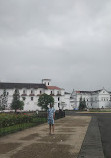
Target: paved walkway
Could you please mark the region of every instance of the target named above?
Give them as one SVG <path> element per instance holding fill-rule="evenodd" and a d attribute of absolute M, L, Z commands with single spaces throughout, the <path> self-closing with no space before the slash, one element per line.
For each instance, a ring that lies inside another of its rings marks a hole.
<path fill-rule="evenodd" d="M 66 116 L 65 118 L 55 121 L 55 135 L 49 135 L 48 132 L 48 126 L 49 125 L 45 124 L 35 127 L 29 129 L 13 134 L 0 138 L 0 158 L 77 158 L 83 141 L 91 118 L 90 116 Z"/>
<path fill-rule="evenodd" d="M 103 149 L 101 141 L 100 131 L 99 128 L 97 118 L 93 116 L 89 125 L 88 128 L 87 132 L 82 145 L 78 158 L 104 158 Z"/>

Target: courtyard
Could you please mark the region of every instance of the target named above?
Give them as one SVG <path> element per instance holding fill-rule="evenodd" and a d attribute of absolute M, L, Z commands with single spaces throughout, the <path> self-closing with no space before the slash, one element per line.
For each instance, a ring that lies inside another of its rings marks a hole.
<path fill-rule="evenodd" d="M 82 117 L 76 116 L 66 116 L 66 117 L 55 121 L 55 134 L 53 135 L 49 135 L 49 131 L 47 123 L 29 129 L 5 136 L 0 138 L 0 158 L 29 158 L 27 157 L 34 158 L 63 158 L 61 157 L 68 158 L 77 158 L 83 141 L 91 118 L 90 116 L 80 116 Z"/>
<path fill-rule="evenodd" d="M 65 118 L 59 119 L 55 121 L 55 134 L 53 135 L 49 135 L 49 131 L 47 123 L 34 127 L 12 134 L 10 134 L 6 136 L 0 138 L 0 158 L 47 158 L 81 158 L 111 158 L 111 150 L 110 152 L 111 144 L 111 124 L 110 126 L 111 118 L 111 113 L 76 113 L 72 111 L 68 114 L 67 112 Z"/>

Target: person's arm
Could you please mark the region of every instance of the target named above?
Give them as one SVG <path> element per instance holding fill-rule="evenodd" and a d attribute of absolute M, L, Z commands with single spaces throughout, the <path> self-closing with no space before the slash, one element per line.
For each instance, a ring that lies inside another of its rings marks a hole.
<path fill-rule="evenodd" d="M 53 119 L 55 119 L 55 110 L 54 108 Z"/>
<path fill-rule="evenodd" d="M 54 111 L 53 118 L 54 120 L 55 118 L 55 113 Z"/>

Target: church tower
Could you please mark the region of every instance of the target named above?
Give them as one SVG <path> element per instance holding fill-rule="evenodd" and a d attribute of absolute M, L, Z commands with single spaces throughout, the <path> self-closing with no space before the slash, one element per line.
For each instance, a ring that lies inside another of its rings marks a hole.
<path fill-rule="evenodd" d="M 42 79 L 42 83 L 46 85 L 47 86 L 51 86 L 51 79 Z"/>

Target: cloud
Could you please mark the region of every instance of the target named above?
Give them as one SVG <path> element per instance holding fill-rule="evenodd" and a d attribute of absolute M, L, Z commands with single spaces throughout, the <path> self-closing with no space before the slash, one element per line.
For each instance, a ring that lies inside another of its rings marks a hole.
<path fill-rule="evenodd" d="M 42 78 L 50 78 L 53 80 L 53 84 L 57 85 L 70 91 L 74 88 L 84 90 L 99 89 L 104 86 L 106 89 L 111 90 L 110 83 L 111 73 L 109 69 L 111 66 L 110 58 L 111 60 L 111 50 L 110 46 L 111 34 L 111 1 L 100 0 L 96 1 L 86 0 L 69 0 L 71 1 L 65 0 L 57 1 L 51 0 L 46 1 L 44 0 L 22 0 L 16 1 L 12 0 L 8 1 L 1 0 L 0 3 L 0 60 L 1 58 L 0 67 L 0 76 L 3 81 L 22 82 L 35 82 L 39 83 Z"/>

